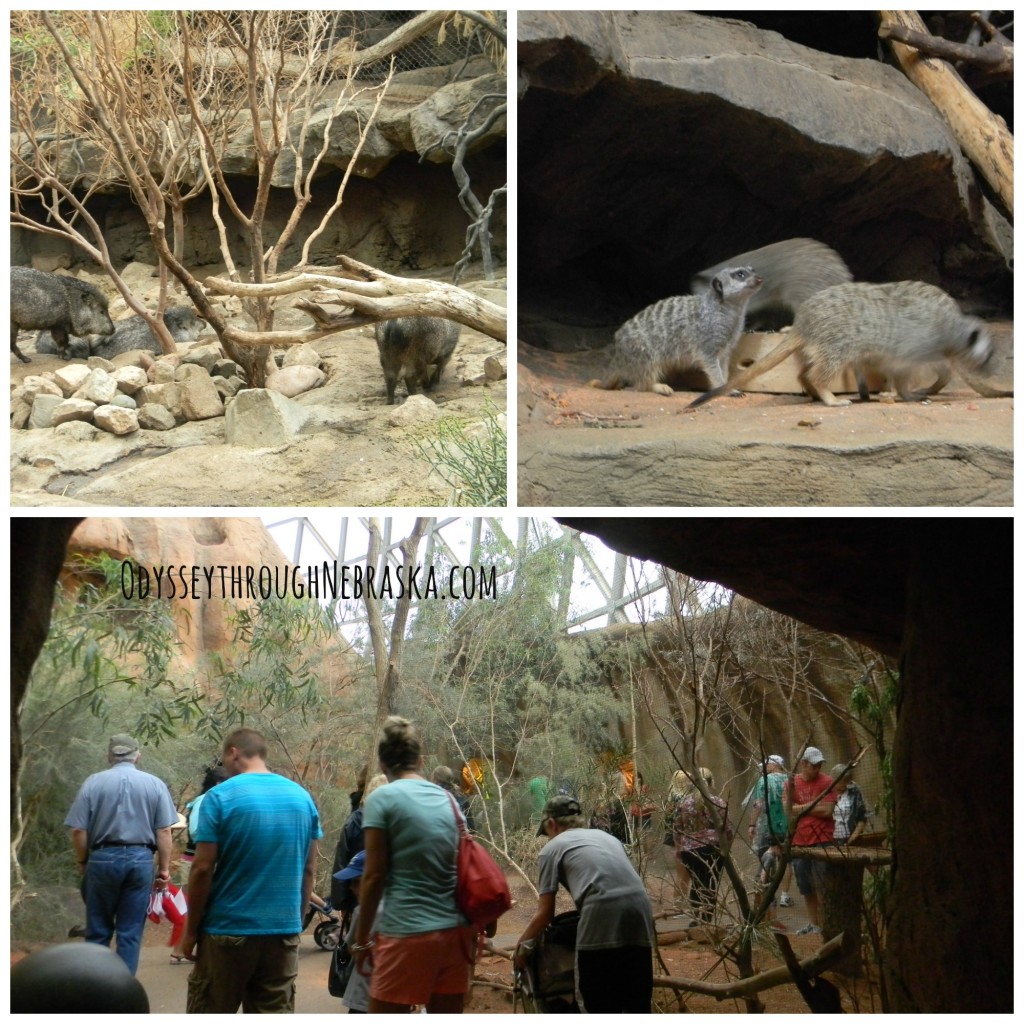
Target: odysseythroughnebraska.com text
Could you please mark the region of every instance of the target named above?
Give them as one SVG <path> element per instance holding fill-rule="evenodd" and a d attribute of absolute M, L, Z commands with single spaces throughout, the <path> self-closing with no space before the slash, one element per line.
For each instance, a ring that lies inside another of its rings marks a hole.
<path fill-rule="evenodd" d="M 223 565 L 209 566 L 187 565 L 144 566 L 124 559 L 121 564 L 121 589 L 125 599 L 236 599 L 265 600 L 290 596 L 337 601 L 360 600 L 367 595 L 376 599 L 398 599 L 409 594 L 416 599 L 496 599 L 498 595 L 496 567 L 492 566 L 458 566 L 440 569 L 432 565 L 385 565 L 382 571 L 373 566 L 340 564 L 329 562 L 304 567 L 253 565 Z"/>

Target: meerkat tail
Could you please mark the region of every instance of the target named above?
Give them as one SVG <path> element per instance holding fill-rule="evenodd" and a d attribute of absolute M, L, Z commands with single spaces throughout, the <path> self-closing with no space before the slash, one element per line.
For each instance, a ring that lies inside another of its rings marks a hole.
<path fill-rule="evenodd" d="M 687 406 L 688 409 L 696 408 L 713 399 L 734 390 L 741 390 L 762 374 L 772 369 L 800 348 L 801 340 L 798 334 L 791 330 L 785 339 L 766 356 L 741 372 L 724 384 L 701 395 Z"/>
<path fill-rule="evenodd" d="M 957 366 L 957 371 L 966 383 L 981 396 L 994 398 L 1003 397 L 1014 397 L 1014 391 L 995 388 L 988 384 L 982 379 L 976 376 L 970 371 L 961 366 Z"/>

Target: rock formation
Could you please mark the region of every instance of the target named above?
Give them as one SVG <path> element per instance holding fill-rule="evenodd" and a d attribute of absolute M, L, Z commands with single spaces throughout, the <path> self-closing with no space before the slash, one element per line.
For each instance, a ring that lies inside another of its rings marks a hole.
<path fill-rule="evenodd" d="M 614 327 L 648 303 L 687 290 L 691 274 L 732 255 L 789 237 L 816 237 L 837 249 L 859 280 L 926 280 L 983 307 L 1006 310 L 1010 303 L 1012 226 L 988 197 L 936 108 L 896 69 L 877 60 L 834 56 L 737 20 L 678 12 L 529 12 L 518 16 L 520 82 L 519 161 L 522 338 L 545 347 L 604 345 Z"/>

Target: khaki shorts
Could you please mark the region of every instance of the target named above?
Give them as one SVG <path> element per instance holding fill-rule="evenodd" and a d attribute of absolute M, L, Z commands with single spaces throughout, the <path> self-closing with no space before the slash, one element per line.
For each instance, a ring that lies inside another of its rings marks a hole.
<path fill-rule="evenodd" d="M 475 954 L 475 930 L 471 925 L 408 936 L 378 935 L 373 950 L 373 967 L 370 985 L 370 997 L 381 1001 L 404 1005 L 426 1004 L 433 995 L 462 994 L 469 991 Z"/>
<path fill-rule="evenodd" d="M 199 940 L 197 961 L 188 978 L 187 1013 L 235 1013 L 241 1005 L 243 1012 L 294 1013 L 295 981 L 298 971 L 299 935 L 237 936 L 203 934 Z"/>

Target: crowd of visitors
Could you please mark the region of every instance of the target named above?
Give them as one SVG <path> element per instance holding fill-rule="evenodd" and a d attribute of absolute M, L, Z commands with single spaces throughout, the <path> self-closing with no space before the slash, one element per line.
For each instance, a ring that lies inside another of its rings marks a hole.
<path fill-rule="evenodd" d="M 109 767 L 85 780 L 66 819 L 82 879 L 87 943 L 110 946 L 134 974 L 146 914 L 170 881 L 171 828 L 185 826 L 188 913 L 171 962 L 194 964 L 188 980 L 187 1012 L 293 1012 L 303 911 L 310 904 L 321 825 L 316 805 L 303 787 L 268 768 L 265 737 L 250 729 L 237 729 L 224 740 L 219 763 L 207 770 L 199 793 L 178 816 L 165 783 L 139 769 L 139 743 L 125 733 L 111 737 L 107 752 Z M 441 764 L 426 779 L 421 741 L 413 724 L 395 715 L 384 723 L 377 749 L 380 772 L 368 782 L 362 772 L 335 850 L 331 899 L 347 924 L 341 937 L 351 962 L 342 1001 L 348 1012 L 462 1012 L 477 951 L 478 930 L 458 908 L 456 890 L 460 827 L 475 828 L 468 798 L 453 769 Z M 650 899 L 629 855 L 630 844 L 652 829 L 654 805 L 638 771 L 629 779 L 621 772 L 611 801 L 588 818 L 568 783 L 554 787 L 540 775 L 524 786 L 545 844 L 538 853 L 537 909 L 516 943 L 514 961 L 522 970 L 535 942 L 554 920 L 557 891 L 563 886 L 578 910 L 575 965 L 576 1001 L 585 1012 L 650 1012 L 654 923 Z M 785 850 L 856 844 L 868 824 L 867 802 L 852 776 L 854 766 L 841 763 L 826 774 L 822 750 L 808 745 L 790 776 L 782 754 L 767 756 L 744 803 L 749 810 L 747 838 L 759 866 L 758 883 L 782 883 L 781 906 L 787 906 Z M 709 926 L 715 918 L 724 859 L 734 838 L 729 808 L 708 768 L 675 771 L 670 787 L 664 830 L 692 926 Z M 799 856 L 791 859 L 798 888 L 806 903 L 808 922 L 797 934 L 820 932 L 825 861 Z M 782 931 L 773 906 L 768 919 Z"/>

